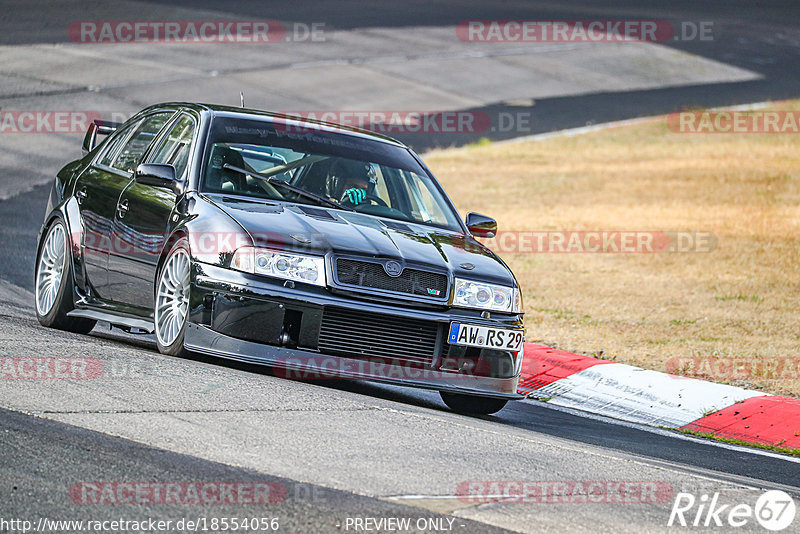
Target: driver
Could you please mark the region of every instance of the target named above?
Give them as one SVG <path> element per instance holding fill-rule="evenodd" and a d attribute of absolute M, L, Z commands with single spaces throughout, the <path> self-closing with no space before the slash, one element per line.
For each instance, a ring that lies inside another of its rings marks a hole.
<path fill-rule="evenodd" d="M 330 199 L 341 203 L 348 203 L 354 205 L 358 205 L 367 200 L 367 196 L 374 196 L 374 191 L 376 179 L 374 170 L 370 164 L 351 160 L 341 159 L 334 166 L 329 174 L 326 186 L 327 192 Z"/>

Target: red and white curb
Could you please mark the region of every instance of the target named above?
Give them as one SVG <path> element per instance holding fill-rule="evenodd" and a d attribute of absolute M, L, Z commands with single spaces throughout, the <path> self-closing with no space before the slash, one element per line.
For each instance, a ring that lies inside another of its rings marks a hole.
<path fill-rule="evenodd" d="M 645 425 L 692 430 L 754 443 L 768 444 L 786 448 L 800 448 L 800 399 L 775 396 L 756 391 L 653 371 L 627 365 L 580 355 L 527 342 L 518 392 L 560 406 Z"/>

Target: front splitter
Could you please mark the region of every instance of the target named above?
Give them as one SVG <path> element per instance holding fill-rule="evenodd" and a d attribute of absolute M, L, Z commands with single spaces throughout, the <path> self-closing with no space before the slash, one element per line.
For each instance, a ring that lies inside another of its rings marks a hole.
<path fill-rule="evenodd" d="M 224 335 L 205 326 L 188 322 L 185 339 L 185 346 L 188 350 L 208 355 L 249 363 L 265 365 L 281 370 L 286 378 L 313 380 L 339 379 L 365 380 L 390 384 L 478 396 L 516 400 L 526 398 L 516 392 L 519 376 L 508 378 L 492 378 L 412 368 L 401 365 L 371 362 L 363 360 L 323 354 L 317 352 L 266 345 L 243 340 Z"/>

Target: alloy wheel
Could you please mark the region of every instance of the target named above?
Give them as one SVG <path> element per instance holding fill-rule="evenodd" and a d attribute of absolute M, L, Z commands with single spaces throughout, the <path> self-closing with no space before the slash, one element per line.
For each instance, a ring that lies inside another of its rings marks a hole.
<path fill-rule="evenodd" d="M 61 287 L 63 270 L 65 266 L 66 250 L 66 234 L 63 224 L 55 223 L 49 230 L 44 244 L 42 248 L 38 265 L 36 280 L 35 295 L 37 310 L 40 316 L 44 316 L 51 312 Z"/>
<path fill-rule="evenodd" d="M 177 248 L 169 257 L 161 270 L 161 274 L 156 295 L 155 318 L 156 335 L 162 346 L 169 346 L 173 344 L 181 333 L 185 322 L 189 304 L 190 270 L 190 261 L 187 251 L 182 248 Z"/>

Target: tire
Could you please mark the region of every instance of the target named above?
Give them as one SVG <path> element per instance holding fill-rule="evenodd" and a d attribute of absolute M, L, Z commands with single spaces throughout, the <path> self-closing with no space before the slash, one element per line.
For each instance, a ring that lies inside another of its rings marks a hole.
<path fill-rule="evenodd" d="M 95 320 L 67 316 L 67 313 L 73 310 L 72 290 L 74 281 L 68 234 L 63 220 L 59 217 L 54 219 L 42 237 L 37 255 L 34 283 L 35 289 L 35 306 L 37 318 L 43 326 L 59 329 L 76 333 L 85 334 L 92 330 L 96 323 Z"/>
<path fill-rule="evenodd" d="M 184 237 L 174 243 L 159 270 L 154 289 L 155 300 L 154 315 L 154 325 L 158 350 L 163 354 L 175 356 L 185 356 L 189 353 L 184 347 L 184 341 L 186 329 L 189 305 L 191 260 L 189 253 L 188 242 Z"/>
<path fill-rule="evenodd" d="M 460 394 L 440 391 L 441 398 L 448 407 L 456 413 L 472 415 L 490 415 L 498 412 L 507 404 L 508 400 L 494 398 Z"/>

